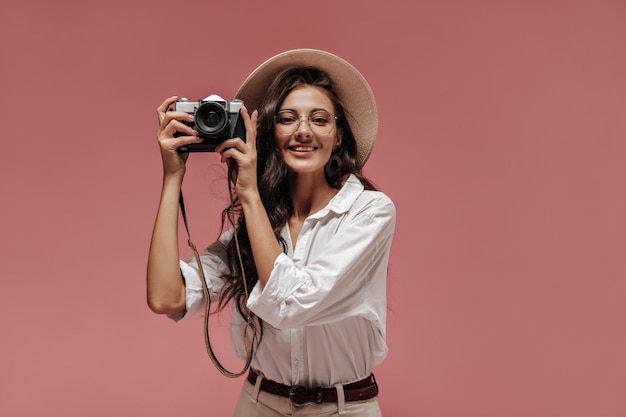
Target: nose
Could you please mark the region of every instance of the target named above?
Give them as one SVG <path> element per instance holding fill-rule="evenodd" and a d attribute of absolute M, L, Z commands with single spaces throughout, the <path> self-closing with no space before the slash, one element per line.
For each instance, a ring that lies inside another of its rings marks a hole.
<path fill-rule="evenodd" d="M 297 136 L 304 135 L 307 137 L 311 135 L 312 133 L 311 128 L 309 122 L 309 117 L 304 115 L 300 116 L 299 115 L 299 120 L 298 125 L 295 132 Z"/>

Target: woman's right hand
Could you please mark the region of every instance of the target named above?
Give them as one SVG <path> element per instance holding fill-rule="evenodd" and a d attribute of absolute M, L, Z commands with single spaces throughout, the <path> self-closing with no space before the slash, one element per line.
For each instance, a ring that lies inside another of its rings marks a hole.
<path fill-rule="evenodd" d="M 178 100 L 178 96 L 173 96 L 166 99 L 157 109 L 157 113 L 159 125 L 157 133 L 157 137 L 159 144 L 162 158 L 164 174 L 165 176 L 174 175 L 184 175 L 185 169 L 185 163 L 189 153 L 179 153 L 177 150 L 180 146 L 194 143 L 198 143 L 202 141 L 197 132 L 183 122 L 192 123 L 195 117 L 185 112 L 168 111 L 171 105 Z M 181 132 L 183 136 L 174 137 L 175 132 Z"/>
<path fill-rule="evenodd" d="M 179 98 L 174 96 L 165 100 L 157 109 L 157 113 L 159 125 L 157 137 L 163 162 L 163 183 L 160 202 L 154 226 L 148 258 L 147 277 L 147 298 L 148 304 L 153 311 L 160 314 L 176 314 L 184 311 L 186 307 L 185 285 L 181 273 L 179 262 L 178 235 L 178 224 L 180 189 L 185 171 L 185 164 L 188 154 L 176 152 L 179 146 L 202 141 L 193 129 L 185 124 L 193 121 L 193 117 L 184 112 L 168 111 L 170 107 Z M 182 136 L 174 137 L 175 132 L 181 132 Z"/>

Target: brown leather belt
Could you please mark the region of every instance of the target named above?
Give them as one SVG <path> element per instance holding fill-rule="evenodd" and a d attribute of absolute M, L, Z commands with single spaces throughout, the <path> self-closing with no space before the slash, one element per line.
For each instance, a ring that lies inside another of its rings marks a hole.
<path fill-rule="evenodd" d="M 309 388 L 302 386 L 291 386 L 283 384 L 267 379 L 263 378 L 260 385 L 260 390 L 276 395 L 289 398 L 295 406 L 303 406 L 310 403 L 337 402 L 337 390 L 335 387 L 321 388 Z M 345 402 L 365 400 L 373 398 L 377 396 L 379 391 L 374 375 L 370 373 L 370 376 L 355 382 L 343 386 Z M 251 369 L 248 375 L 247 380 L 253 385 L 255 385 L 258 377 L 257 373 Z"/>

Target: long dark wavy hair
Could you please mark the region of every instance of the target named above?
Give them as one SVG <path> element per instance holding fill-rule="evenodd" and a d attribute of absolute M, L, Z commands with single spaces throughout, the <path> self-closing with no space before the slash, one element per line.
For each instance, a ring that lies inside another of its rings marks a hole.
<path fill-rule="evenodd" d="M 342 161 L 339 168 L 331 175 L 326 174 L 327 181 L 333 188 L 340 189 L 347 175 L 353 174 L 361 181 L 366 189 L 375 190 L 373 183 L 363 176 L 356 160 L 357 150 L 356 142 L 346 117 L 347 111 L 333 89 L 333 82 L 326 73 L 318 69 L 309 67 L 287 69 L 277 75 L 269 87 L 259 111 L 257 134 L 257 178 L 260 195 L 275 235 L 285 253 L 288 246 L 281 236 L 281 231 L 293 214 L 293 209 L 290 190 L 290 172 L 282 159 L 281 152 L 276 143 L 274 129 L 274 116 L 289 93 L 300 86 L 313 86 L 323 89 L 332 102 L 337 120 L 337 134 L 341 138 L 341 142 L 335 153 Z M 241 315 L 246 318 L 245 300 L 246 298 L 238 252 L 234 237 L 227 247 L 227 260 L 231 273 L 224 277 L 225 283 L 219 302 L 218 310 L 223 308 L 233 300 Z M 225 225 L 229 215 L 237 219 L 237 234 L 247 286 L 250 292 L 259 279 L 255 265 L 245 220 L 239 200 L 233 195 L 233 205 L 226 208 L 222 214 L 222 225 Z M 229 180 L 233 189 L 232 181 L 234 177 L 229 170 Z"/>

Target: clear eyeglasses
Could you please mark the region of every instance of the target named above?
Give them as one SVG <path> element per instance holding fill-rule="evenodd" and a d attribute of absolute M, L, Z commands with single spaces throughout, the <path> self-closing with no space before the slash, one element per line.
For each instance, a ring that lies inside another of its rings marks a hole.
<path fill-rule="evenodd" d="M 274 117 L 274 124 L 278 133 L 286 135 L 290 135 L 296 132 L 299 127 L 302 120 L 307 119 L 309 127 L 314 134 L 322 135 L 326 135 L 330 133 L 334 127 L 337 117 L 324 110 L 316 110 L 307 116 L 305 115 L 300 116 L 295 112 L 291 110 L 281 110 Z"/>

